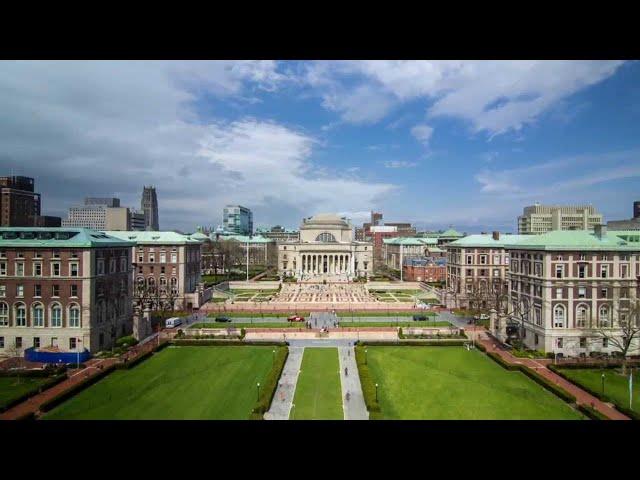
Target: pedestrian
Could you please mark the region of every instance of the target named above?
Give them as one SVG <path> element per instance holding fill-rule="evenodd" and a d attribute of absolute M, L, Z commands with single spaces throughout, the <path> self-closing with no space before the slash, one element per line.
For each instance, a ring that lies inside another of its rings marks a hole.
<path fill-rule="evenodd" d="M 348 369 L 349 368 L 345 367 L 345 376 L 348 376 Z"/>

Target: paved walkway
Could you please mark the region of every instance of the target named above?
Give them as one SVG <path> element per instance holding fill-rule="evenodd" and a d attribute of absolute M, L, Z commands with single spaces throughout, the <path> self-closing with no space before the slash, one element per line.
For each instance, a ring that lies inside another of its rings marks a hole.
<path fill-rule="evenodd" d="M 264 420 L 288 420 L 295 393 L 298 378 L 304 352 L 304 347 L 297 347 L 289 346 L 289 354 L 281 376 L 269 410 L 264 415 Z"/>
<path fill-rule="evenodd" d="M 342 390 L 342 396 L 344 416 L 344 420 L 368 420 L 369 416 L 365 404 L 356 362 L 354 348 L 350 346 L 342 346 L 338 348 L 340 365 L 340 374 Z M 346 398 L 347 391 L 350 395 L 348 402 Z M 345 375 L 345 367 L 348 371 Z"/>
<path fill-rule="evenodd" d="M 479 341 L 485 346 L 488 352 L 493 352 L 499 355 L 507 362 L 513 364 L 522 364 L 534 370 L 539 374 L 576 397 L 577 404 L 585 404 L 594 408 L 607 417 L 612 420 L 629 420 L 629 418 L 617 410 L 570 382 L 561 377 L 546 367 L 547 362 L 534 359 L 520 358 L 514 356 L 509 352 L 500 348 L 498 342 L 484 334 L 479 337 Z"/>

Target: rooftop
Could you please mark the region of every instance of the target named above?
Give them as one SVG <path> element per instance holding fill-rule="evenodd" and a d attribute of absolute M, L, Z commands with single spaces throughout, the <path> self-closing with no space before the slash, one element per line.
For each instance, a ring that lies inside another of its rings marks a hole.
<path fill-rule="evenodd" d="M 520 238 L 532 237 L 536 235 L 528 235 L 500 234 L 499 239 L 494 241 L 492 234 L 473 234 L 459 239 L 450 243 L 449 247 L 502 247 L 507 244 L 511 244 L 519 241 Z"/>
<path fill-rule="evenodd" d="M 105 231 L 104 233 L 110 236 L 139 244 L 198 244 L 202 242 L 198 238 L 191 235 L 186 235 L 171 231 Z"/>
<path fill-rule="evenodd" d="M 121 238 L 112 236 L 104 232 L 100 232 L 86 228 L 70 227 L 0 227 L 0 247 L 37 247 L 84 248 L 101 247 L 132 246 L 132 243 Z"/>
<path fill-rule="evenodd" d="M 433 245 L 437 245 L 437 239 L 428 237 L 397 237 L 395 238 L 387 239 L 383 239 L 383 244 L 400 245 L 410 246 Z"/>
<path fill-rule="evenodd" d="M 604 250 L 608 251 L 615 250 L 636 250 L 640 249 L 640 244 L 636 241 L 629 241 L 624 239 L 620 236 L 628 232 L 607 232 L 600 237 L 594 232 L 582 230 L 555 230 L 543 234 L 535 235 L 524 235 L 514 241 L 504 242 L 506 248 L 522 248 L 540 250 Z M 640 242 L 640 233 L 636 232 L 638 235 Z"/>

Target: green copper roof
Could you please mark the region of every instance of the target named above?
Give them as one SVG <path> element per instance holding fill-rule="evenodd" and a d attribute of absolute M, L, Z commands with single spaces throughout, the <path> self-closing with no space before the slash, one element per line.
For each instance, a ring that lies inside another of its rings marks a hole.
<path fill-rule="evenodd" d="M 199 240 L 190 235 L 185 235 L 171 231 L 105 231 L 103 233 L 116 238 L 133 242 L 137 244 L 197 244 L 202 242 Z"/>
<path fill-rule="evenodd" d="M 133 246 L 131 242 L 100 232 L 86 228 L 70 227 L 59 227 L 55 228 L 41 227 L 0 227 L 0 248 L 7 247 L 40 247 L 81 248 L 102 247 Z"/>
<path fill-rule="evenodd" d="M 426 245 L 437 245 L 437 238 L 419 237 L 396 237 L 392 238 L 383 239 L 383 243 L 393 245 L 417 246 Z"/>
<path fill-rule="evenodd" d="M 252 236 L 252 237 L 241 235 L 230 235 L 221 237 L 220 240 L 225 241 L 229 240 L 236 241 L 243 243 L 273 243 L 274 241 L 270 239 L 260 236 Z"/>
<path fill-rule="evenodd" d="M 454 241 L 447 245 L 450 247 L 498 247 L 517 242 L 520 238 L 527 237 L 526 235 L 500 234 L 499 240 L 494 240 L 492 234 L 473 234 Z"/>
<path fill-rule="evenodd" d="M 626 241 L 612 232 L 605 233 L 601 238 L 593 232 L 582 230 L 555 230 L 543 234 L 533 235 L 524 235 L 514 241 L 508 242 L 504 242 L 506 248 L 523 248 L 539 250 L 605 250 L 609 251 L 614 250 L 638 250 L 640 246 L 636 243 Z"/>
<path fill-rule="evenodd" d="M 635 243 L 640 242 L 640 230 L 610 230 L 609 233 L 623 239 L 624 241 Z"/>
<path fill-rule="evenodd" d="M 449 229 L 438 236 L 442 237 L 463 237 L 463 234 L 453 229 Z"/>

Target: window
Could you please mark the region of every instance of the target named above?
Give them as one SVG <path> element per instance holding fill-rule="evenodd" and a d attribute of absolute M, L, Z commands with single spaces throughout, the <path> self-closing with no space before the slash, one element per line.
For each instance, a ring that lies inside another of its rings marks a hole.
<path fill-rule="evenodd" d="M 38 262 L 35 262 L 33 265 L 33 276 L 37 276 L 38 277 L 42 276 L 42 263 Z"/>
<path fill-rule="evenodd" d="M 73 297 L 78 297 L 78 286 L 76 285 L 70 285 L 70 296 Z"/>
<path fill-rule="evenodd" d="M 579 256 L 579 260 L 582 261 L 586 261 L 586 255 L 584 254 L 580 254 Z"/>
<path fill-rule="evenodd" d="M 564 266 L 562 265 L 556 265 L 555 271 L 556 273 L 556 278 L 563 278 Z"/>
<path fill-rule="evenodd" d="M 562 299 L 563 297 L 563 289 L 561 288 L 556 288 L 556 299 Z"/>
<path fill-rule="evenodd" d="M 177 252 L 172 252 L 171 255 L 171 263 L 177 263 Z"/>
<path fill-rule="evenodd" d="M 73 277 L 77 277 L 79 272 L 79 265 L 76 263 L 71 263 L 70 266 L 70 276 Z"/>
<path fill-rule="evenodd" d="M 16 262 L 16 276 L 24 276 L 24 262 Z"/>
<path fill-rule="evenodd" d="M 7 274 L 7 263 L 5 262 L 0 262 L 0 276 L 6 276 Z"/>
<path fill-rule="evenodd" d="M 565 317 L 566 319 L 565 311 L 565 307 L 562 305 L 556 305 L 554 308 L 554 327 L 559 328 L 563 328 L 565 324 Z"/>
<path fill-rule="evenodd" d="M 58 285 L 52 285 L 52 297 L 59 297 L 60 290 L 60 286 Z"/>
<path fill-rule="evenodd" d="M 23 344 L 22 339 L 22 337 L 16 337 L 15 340 L 15 347 L 18 348 L 22 348 Z"/>
<path fill-rule="evenodd" d="M 15 326 L 22 327 L 26 327 L 27 318 L 26 311 L 26 307 L 24 303 L 17 303 L 14 308 L 15 308 Z"/>
<path fill-rule="evenodd" d="M 144 255 L 141 253 L 139 253 L 138 256 L 138 263 L 143 263 L 144 261 Z"/>
<path fill-rule="evenodd" d="M 126 272 L 127 270 L 127 258 L 125 257 L 121 257 L 120 262 L 120 272 Z"/>
<path fill-rule="evenodd" d="M 578 268 L 578 274 L 579 278 L 585 278 L 586 274 L 586 265 L 579 265 Z"/>
<path fill-rule="evenodd" d="M 4 348 L 5 346 L 4 337 L 0 337 L 0 348 Z"/>
<path fill-rule="evenodd" d="M 97 262 L 97 275 L 101 275 L 104 274 L 104 260 L 102 259 L 98 259 Z"/>
<path fill-rule="evenodd" d="M 621 278 L 627 278 L 628 274 L 628 265 L 624 264 L 625 265 L 620 265 L 620 274 Z"/>
<path fill-rule="evenodd" d="M 56 303 L 52 305 L 51 310 L 51 326 L 54 327 L 62 327 L 62 309 L 60 305 Z"/>
<path fill-rule="evenodd" d="M 578 290 L 578 298 L 586 298 L 586 287 L 579 287 Z"/>
<path fill-rule="evenodd" d="M 153 253 L 149 253 L 149 262 L 151 263 L 155 263 L 155 254 Z"/>
<path fill-rule="evenodd" d="M 534 337 L 534 341 L 535 345 L 538 345 L 539 341 L 539 339 L 538 334 L 535 334 Z"/>
<path fill-rule="evenodd" d="M 72 304 L 69 309 L 69 327 L 75 328 L 79 328 L 80 326 L 80 309 L 78 305 L 76 304 Z"/>
<path fill-rule="evenodd" d="M 52 268 L 52 276 L 60 277 L 61 271 L 60 263 L 53 263 L 51 264 Z"/>
<path fill-rule="evenodd" d="M 580 348 L 586 348 L 587 346 L 587 341 L 586 337 L 580 337 L 579 342 Z"/>
<path fill-rule="evenodd" d="M 467 255 L 466 258 L 466 264 L 470 265 L 473 264 L 473 256 L 471 255 Z"/>
<path fill-rule="evenodd" d="M 480 255 L 480 264 L 484 265 L 487 264 L 487 256 L 485 255 Z"/>
<path fill-rule="evenodd" d="M 494 277 L 498 277 L 500 276 L 500 272 L 499 269 L 494 269 L 493 271 L 493 275 Z"/>
<path fill-rule="evenodd" d="M 602 347 L 604 348 L 608 348 L 608 338 L 603 338 Z"/>
<path fill-rule="evenodd" d="M 40 346 L 40 337 L 33 337 L 33 347 L 35 348 L 39 348 Z"/>
<path fill-rule="evenodd" d="M 76 338 L 72 337 L 70 338 L 69 339 L 69 349 L 72 350 L 76 349 L 77 343 Z"/>
<path fill-rule="evenodd" d="M 608 326 L 609 324 L 609 309 L 607 305 L 602 305 L 599 309 L 599 320 L 600 326 Z"/>
<path fill-rule="evenodd" d="M 576 314 L 576 326 L 579 327 L 585 327 L 587 322 L 588 308 L 584 305 L 580 305 L 577 307 Z"/>
<path fill-rule="evenodd" d="M 40 303 L 35 303 L 32 307 L 32 323 L 34 327 L 44 327 L 44 306 Z"/>
<path fill-rule="evenodd" d="M 52 254 L 52 257 L 55 258 L 60 258 L 60 254 L 58 250 L 54 250 Z"/>
<path fill-rule="evenodd" d="M 160 263 L 166 263 L 166 252 L 162 251 L 160 253 Z"/>
<path fill-rule="evenodd" d="M 608 265 L 601 265 L 600 274 L 601 272 L 601 278 L 607 278 L 608 276 Z"/>
<path fill-rule="evenodd" d="M 8 326 L 9 324 L 9 308 L 7 304 L 3 302 L 0 302 L 0 326 Z"/>
<path fill-rule="evenodd" d="M 6 296 L 6 286 L 4 285 L 0 285 L 0 298 L 5 298 Z"/>
<path fill-rule="evenodd" d="M 22 298 L 23 296 L 24 298 L 24 286 L 22 285 L 17 285 L 16 288 L 16 297 Z"/>
<path fill-rule="evenodd" d="M 556 341 L 557 348 L 563 348 L 563 339 L 562 337 L 558 337 Z"/>
<path fill-rule="evenodd" d="M 602 256 L 602 260 L 605 261 L 609 260 L 608 259 L 608 255 L 607 254 L 603 254 Z"/>

